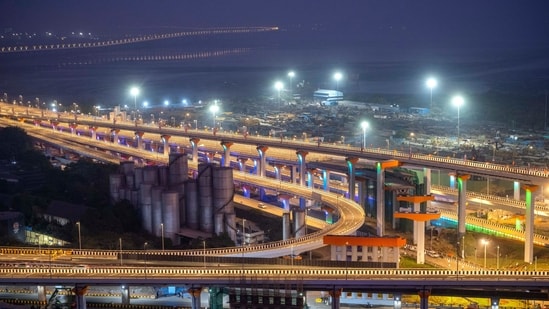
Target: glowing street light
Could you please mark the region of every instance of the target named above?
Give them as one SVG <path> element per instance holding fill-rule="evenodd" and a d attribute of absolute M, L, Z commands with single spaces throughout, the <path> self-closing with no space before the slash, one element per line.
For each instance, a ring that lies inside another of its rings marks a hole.
<path fill-rule="evenodd" d="M 295 73 L 294 71 L 290 71 L 289 70 L 288 75 L 290 81 L 290 85 L 289 85 L 291 93 L 293 94 L 293 83 L 292 83 L 294 76 L 295 78 Z"/>
<path fill-rule="evenodd" d="M 136 101 L 137 96 L 140 94 L 140 89 L 137 87 L 133 87 L 130 89 L 130 93 L 134 98 L 134 106 L 135 110 L 137 110 L 137 106 Z"/>
<path fill-rule="evenodd" d="M 162 250 L 163 252 L 165 248 L 164 243 L 164 224 L 162 223 L 160 224 L 161 228 L 161 238 Z"/>
<path fill-rule="evenodd" d="M 333 77 L 336 82 L 336 90 L 338 90 L 339 86 L 339 82 L 343 77 L 342 73 L 338 72 L 336 72 Z"/>
<path fill-rule="evenodd" d="M 277 91 L 278 95 L 278 102 L 280 105 L 281 101 L 280 92 L 284 87 L 284 84 L 280 81 L 276 81 L 274 85 L 274 87 Z"/>
<path fill-rule="evenodd" d="M 438 83 L 436 79 L 431 77 L 429 78 L 428 78 L 426 82 L 426 86 L 430 89 L 430 108 L 432 111 L 433 103 L 432 97 L 433 89 L 433 88 L 437 87 Z"/>
<path fill-rule="evenodd" d="M 76 223 L 78 230 L 78 236 L 79 246 L 79 250 L 83 249 L 82 248 L 81 241 L 81 226 L 79 221 L 77 222 Z"/>
<path fill-rule="evenodd" d="M 481 242 L 484 246 L 484 267 L 486 270 L 487 262 L 486 264 L 487 260 L 486 258 L 487 252 L 487 245 L 489 242 L 488 240 L 484 239 L 482 239 Z"/>
<path fill-rule="evenodd" d="M 216 114 L 219 110 L 219 105 L 218 107 L 217 102 L 216 100 L 215 104 L 210 107 L 210 111 L 212 112 L 213 116 L 213 125 L 212 129 L 216 127 Z"/>
<path fill-rule="evenodd" d="M 460 109 L 463 104 L 464 104 L 464 100 L 462 96 L 458 95 L 457 95 L 452 98 L 452 103 L 456 108 L 457 106 L 457 136 L 458 148 L 460 144 Z"/>
<path fill-rule="evenodd" d="M 367 121 L 363 121 L 361 124 L 361 127 L 363 131 L 363 136 L 362 149 L 366 148 L 366 131 L 369 126 L 369 123 Z"/>
<path fill-rule="evenodd" d="M 168 107 L 170 103 L 168 100 L 164 100 L 164 106 Z"/>

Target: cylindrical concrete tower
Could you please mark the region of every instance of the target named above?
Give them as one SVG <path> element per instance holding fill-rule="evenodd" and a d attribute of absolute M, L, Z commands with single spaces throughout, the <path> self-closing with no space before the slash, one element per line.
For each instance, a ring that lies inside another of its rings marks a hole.
<path fill-rule="evenodd" d="M 162 195 L 164 188 L 160 186 L 152 187 L 151 193 L 152 199 L 151 222 L 152 222 L 151 229 L 151 233 L 159 238 L 161 235 L 161 224 L 163 223 L 162 208 Z"/>
<path fill-rule="evenodd" d="M 152 199 L 151 194 L 152 184 L 142 184 L 140 188 L 140 206 L 142 222 L 143 228 L 151 234 L 152 228 L 152 222 L 151 218 L 152 206 Z"/>
<path fill-rule="evenodd" d="M 162 193 L 162 220 L 164 225 L 164 229 L 165 237 L 171 239 L 174 245 L 179 245 L 179 236 L 177 235 L 180 231 L 179 210 L 179 193 L 172 191 L 166 191 Z"/>
<path fill-rule="evenodd" d="M 170 153 L 169 158 L 169 182 L 170 186 L 184 182 L 188 179 L 188 160 L 186 154 L 178 153 Z"/>
<path fill-rule="evenodd" d="M 185 191 L 185 204 L 186 220 L 186 224 L 189 228 L 194 229 L 199 229 L 199 218 L 198 189 L 198 185 L 197 180 L 191 179 L 186 182 Z"/>
<path fill-rule="evenodd" d="M 226 213 L 230 213 L 234 212 L 234 207 L 232 202 L 233 198 L 234 191 L 233 172 L 232 168 L 228 167 L 213 167 L 213 204 L 215 213 L 222 212 Z"/>
<path fill-rule="evenodd" d="M 288 212 L 284 212 L 282 218 L 283 219 L 282 222 L 283 226 L 282 228 L 283 236 L 283 240 L 286 240 L 291 238 L 292 236 L 291 232 L 291 228 L 290 213 Z"/>
<path fill-rule="evenodd" d="M 143 169 L 143 183 L 147 183 L 153 185 L 158 185 L 158 170 L 156 166 L 145 166 Z"/>
<path fill-rule="evenodd" d="M 213 201 L 212 178 L 212 173 L 213 165 L 203 164 L 199 164 L 198 171 L 198 188 L 200 211 L 200 230 L 210 233 L 214 233 L 213 216 Z"/>

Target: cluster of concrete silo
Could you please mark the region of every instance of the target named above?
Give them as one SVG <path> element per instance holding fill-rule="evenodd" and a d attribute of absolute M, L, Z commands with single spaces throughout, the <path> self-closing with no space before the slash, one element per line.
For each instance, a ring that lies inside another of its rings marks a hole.
<path fill-rule="evenodd" d="M 234 241 L 236 237 L 234 206 L 232 200 L 234 192 L 234 187 L 232 169 L 228 167 L 219 167 L 212 164 L 200 164 L 195 179 L 188 179 L 188 167 L 186 154 L 169 154 L 169 162 L 167 166 L 155 166 L 135 167 L 133 162 L 122 162 L 120 166 L 120 173 L 110 175 L 110 193 L 113 201 L 128 200 L 140 211 L 143 228 L 150 233 L 161 238 L 163 230 L 165 238 L 170 238 L 174 244 L 179 244 L 179 233 L 181 228 L 185 226 L 192 229 L 198 229 L 204 232 L 219 234 L 226 231 Z"/>

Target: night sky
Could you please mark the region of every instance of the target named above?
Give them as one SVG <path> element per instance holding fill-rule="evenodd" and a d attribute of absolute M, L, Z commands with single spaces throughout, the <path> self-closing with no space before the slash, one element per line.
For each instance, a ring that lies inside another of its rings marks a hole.
<path fill-rule="evenodd" d="M 405 45 L 419 45 L 428 48 L 440 46 L 445 47 L 459 46 L 515 48 L 520 47 L 533 48 L 549 46 L 549 1 L 543 0 L 518 1 L 514 0 L 413 1 L 395 0 L 372 1 L 326 0 L 305 1 L 287 0 L 268 1 L 256 0 L 217 1 L 150 0 L 100 0 L 86 1 L 64 0 L 0 0 L 1 28 L 11 28 L 15 31 L 39 32 L 44 31 L 72 31 L 122 33 L 133 33 L 137 31 L 163 31 L 182 27 L 275 25 L 285 29 L 304 29 L 319 28 L 328 36 L 335 36 L 339 39 L 361 41 L 383 45 L 401 43 Z"/>

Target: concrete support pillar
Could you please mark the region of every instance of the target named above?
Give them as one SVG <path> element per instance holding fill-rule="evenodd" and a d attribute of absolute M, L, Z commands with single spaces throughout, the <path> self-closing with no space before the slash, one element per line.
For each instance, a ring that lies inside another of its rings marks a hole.
<path fill-rule="evenodd" d="M 164 155 L 168 155 L 170 153 L 169 140 L 172 137 L 169 135 L 161 135 L 161 141 L 163 145 L 163 153 Z"/>
<path fill-rule="evenodd" d="M 491 309 L 499 309 L 499 305 L 500 299 L 499 297 L 492 297 L 490 298 L 491 300 Z"/>
<path fill-rule="evenodd" d="M 114 144 L 118 144 L 119 140 L 118 142 L 118 135 L 120 130 L 118 129 L 111 129 L 111 135 L 112 141 Z"/>
<path fill-rule="evenodd" d="M 257 168 L 257 173 L 255 173 L 259 176 L 264 177 L 266 176 L 266 153 L 268 149 L 268 147 L 266 146 L 257 146 L 256 149 L 259 155 L 259 164 Z"/>
<path fill-rule="evenodd" d="M 471 176 L 467 174 L 458 174 L 456 178 L 457 178 L 458 188 L 458 239 L 461 239 L 465 235 L 466 231 L 466 200 L 467 202 L 466 194 L 467 190 L 466 189 L 466 182 Z"/>
<path fill-rule="evenodd" d="M 414 221 L 414 243 L 417 244 L 417 255 L 416 262 L 419 264 L 425 264 L 425 222 L 432 218 L 430 217 L 436 216 L 440 217 L 440 214 L 436 215 L 429 215 L 424 212 L 420 214 L 420 203 L 429 201 L 434 200 L 434 196 L 428 195 L 423 196 L 401 196 L 397 197 L 398 202 L 399 201 L 413 202 L 413 213 L 395 213 L 395 217 L 407 217 Z"/>
<path fill-rule="evenodd" d="M 518 181 L 514 181 L 513 184 L 513 199 L 516 200 L 520 200 L 520 183 Z"/>
<path fill-rule="evenodd" d="M 295 166 L 291 166 L 291 183 L 297 183 L 297 166 L 293 165 Z"/>
<path fill-rule="evenodd" d="M 201 293 L 202 289 L 203 288 L 199 287 L 188 288 L 188 293 L 190 294 L 191 298 L 191 309 L 200 309 L 201 307 Z"/>
<path fill-rule="evenodd" d="M 284 167 L 284 165 L 282 164 L 276 164 L 274 165 L 275 167 L 276 179 L 280 181 L 282 178 L 282 170 Z"/>
<path fill-rule="evenodd" d="M 349 198 L 353 201 L 355 201 L 355 171 L 355 166 L 359 159 L 355 157 L 349 157 L 345 158 L 347 164 L 348 172 L 348 186 Z"/>
<path fill-rule="evenodd" d="M 316 169 L 312 168 L 314 169 L 308 169 L 307 172 L 307 176 L 306 180 L 307 187 L 312 188 L 314 188 L 314 178 L 316 173 L 317 173 Z"/>
<path fill-rule="evenodd" d="M 308 152 L 306 151 L 301 151 L 301 150 L 296 152 L 298 159 L 300 178 L 300 185 L 303 186 L 305 185 L 306 169 L 306 157 L 308 154 Z"/>
<path fill-rule="evenodd" d="M 431 292 L 429 291 L 431 290 L 420 290 L 418 293 L 420 297 L 420 309 L 428 309 L 428 300 Z"/>
<path fill-rule="evenodd" d="M 385 169 L 392 168 L 400 166 L 400 162 L 396 160 L 390 160 L 383 162 L 377 162 L 376 165 L 376 205 L 377 203 L 376 212 L 377 213 L 376 224 L 377 236 L 384 237 L 385 217 L 385 195 L 384 197 L 385 189 Z"/>
<path fill-rule="evenodd" d="M 288 212 L 284 212 L 282 216 L 283 222 L 283 231 L 282 229 L 283 235 L 283 240 L 286 240 L 291 238 L 292 237 L 291 232 L 291 224 L 290 213 Z"/>
<path fill-rule="evenodd" d="M 362 209 L 365 209 L 365 193 L 366 195 L 365 181 L 361 181 L 359 182 L 358 183 L 358 203 L 361 205 Z"/>
<path fill-rule="evenodd" d="M 418 245 L 420 236 L 420 234 L 423 235 L 423 242 L 424 240 L 424 223 L 423 225 L 423 229 L 421 229 L 420 222 L 418 221 L 414 221 L 413 224 L 413 243 L 414 245 Z M 413 202 L 413 212 L 418 212 L 421 210 L 420 207 L 420 203 L 415 202 L 414 204 Z M 418 258 L 419 256 L 419 247 L 418 249 Z"/>
<path fill-rule="evenodd" d="M 97 140 L 97 135 L 96 130 L 97 132 L 97 127 L 93 126 L 89 126 L 89 128 L 91 135 L 91 139 L 93 140 Z"/>
<path fill-rule="evenodd" d="M 199 163 L 198 162 L 198 147 L 200 140 L 199 138 L 190 138 L 190 141 L 192 149 L 192 162 L 195 164 Z"/>
<path fill-rule="evenodd" d="M 87 308 L 85 296 L 86 293 L 88 288 L 87 286 L 81 286 L 77 285 L 74 289 L 74 292 L 76 296 L 76 309 L 85 309 Z"/>
<path fill-rule="evenodd" d="M 70 125 L 69 123 L 70 130 L 72 135 L 75 135 L 76 133 L 77 124 L 71 123 Z"/>
<path fill-rule="evenodd" d="M 221 144 L 222 147 L 224 152 L 223 153 L 222 161 L 221 162 L 221 166 L 225 167 L 229 167 L 230 165 L 230 147 L 234 144 L 231 142 L 222 141 Z"/>
<path fill-rule="evenodd" d="M 402 298 L 401 294 L 393 294 L 393 302 L 394 300 L 393 307 L 395 309 L 401 309 L 402 307 Z"/>
<path fill-rule="evenodd" d="M 533 257 L 533 249 L 534 227 L 534 210 L 535 208 L 533 195 L 532 193 L 537 190 L 538 186 L 536 185 L 523 185 L 523 189 L 525 190 L 525 201 L 526 205 L 525 216 L 525 227 L 524 232 L 525 238 L 524 261 L 530 264 L 534 262 Z"/>
<path fill-rule="evenodd" d="M 123 285 L 121 289 L 121 304 L 129 305 L 130 303 L 130 293 L 129 286 L 125 285 Z"/>
<path fill-rule="evenodd" d="M 248 158 L 238 158 L 239 165 L 239 169 L 242 173 L 243 172 L 246 170 L 246 163 L 248 160 Z"/>
<path fill-rule="evenodd" d="M 425 191 L 425 195 L 430 195 L 431 193 L 431 169 L 429 168 L 424 168 L 424 181 Z M 426 205 L 427 209 L 430 209 L 431 205 L 431 201 L 430 200 L 426 202 Z"/>
<path fill-rule="evenodd" d="M 50 123 L 52 127 L 53 132 L 54 131 L 58 131 L 58 127 L 59 123 L 58 121 L 51 121 Z"/>
<path fill-rule="evenodd" d="M 340 289 L 335 289 L 328 292 L 331 298 L 331 308 L 334 309 L 339 309 L 340 307 L 340 300 L 342 292 L 342 290 Z"/>
<path fill-rule="evenodd" d="M 46 290 L 45 286 L 40 285 L 38 286 L 37 287 L 37 291 L 38 301 L 41 302 L 46 302 L 47 300 Z"/>
<path fill-rule="evenodd" d="M 287 211 L 291 210 L 290 209 L 290 200 L 292 197 L 292 196 L 285 194 L 280 194 L 278 195 L 278 199 L 283 205 L 283 209 Z"/>
<path fill-rule="evenodd" d="M 144 132 L 138 131 L 134 133 L 137 141 L 137 149 L 141 150 L 144 149 L 143 138 Z"/>
<path fill-rule="evenodd" d="M 330 190 L 330 172 L 326 169 L 322 171 L 323 185 L 323 190 L 328 191 Z"/>

